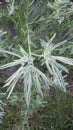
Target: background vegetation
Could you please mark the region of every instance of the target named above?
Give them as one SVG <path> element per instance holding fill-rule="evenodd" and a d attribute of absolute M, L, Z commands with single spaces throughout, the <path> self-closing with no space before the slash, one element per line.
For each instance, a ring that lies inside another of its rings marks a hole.
<path fill-rule="evenodd" d="M 73 128 L 73 71 L 73 67 L 72 69 L 73 61 L 73 26 L 72 28 L 73 22 L 73 3 L 68 0 L 38 0 L 37 1 L 33 0 L 8 0 L 0 2 L 0 76 L 0 109 L 0 113 L 1 125 L 0 126 L 2 130 L 31 130 L 72 130 Z"/>

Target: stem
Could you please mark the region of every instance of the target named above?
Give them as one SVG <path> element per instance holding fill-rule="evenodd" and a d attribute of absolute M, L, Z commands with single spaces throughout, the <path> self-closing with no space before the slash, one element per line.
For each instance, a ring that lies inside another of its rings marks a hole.
<path fill-rule="evenodd" d="M 28 35 L 27 33 L 28 37 L 27 35 L 28 44 L 29 54 L 31 57 L 31 41 L 30 36 L 29 32 L 30 34 L 28 24 L 26 25 L 27 27 L 27 31 Z"/>
<path fill-rule="evenodd" d="M 27 34 L 28 46 L 29 54 L 31 57 L 31 45 L 30 32 L 29 28 L 28 15 L 28 11 L 29 5 L 28 0 L 25 2 L 27 2 L 26 13 L 26 24 L 27 30 Z"/>
<path fill-rule="evenodd" d="M 48 41 L 44 52 L 44 58 L 47 56 L 48 46 Z"/>
<path fill-rule="evenodd" d="M 31 56 L 41 57 L 39 58 L 43 57 L 43 55 L 39 55 L 34 53 L 30 53 L 33 55 Z"/>

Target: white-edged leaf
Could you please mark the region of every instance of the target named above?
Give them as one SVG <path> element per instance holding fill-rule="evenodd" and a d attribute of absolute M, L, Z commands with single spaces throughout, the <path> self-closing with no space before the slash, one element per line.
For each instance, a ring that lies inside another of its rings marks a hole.
<path fill-rule="evenodd" d="M 64 57 L 60 56 L 53 56 L 53 57 L 55 60 L 63 62 L 64 64 L 73 65 L 73 59 L 71 58 Z"/>
<path fill-rule="evenodd" d="M 19 58 L 21 58 L 21 56 L 14 53 L 13 52 L 4 50 L 0 48 L 0 53 L 4 53 L 15 56 Z"/>

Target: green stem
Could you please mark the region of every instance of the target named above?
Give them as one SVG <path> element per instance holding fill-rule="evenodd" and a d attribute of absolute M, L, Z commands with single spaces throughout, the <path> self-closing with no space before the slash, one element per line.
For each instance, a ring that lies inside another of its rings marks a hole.
<path fill-rule="evenodd" d="M 31 56 L 41 57 L 39 58 L 43 57 L 43 55 L 39 55 L 34 53 L 30 53 L 33 55 Z"/>
<path fill-rule="evenodd" d="M 31 57 L 31 45 L 30 32 L 29 27 L 28 16 L 28 12 L 29 4 L 27 0 L 26 3 L 27 1 L 26 13 L 26 24 L 27 30 L 27 34 L 28 46 L 29 54 Z"/>
<path fill-rule="evenodd" d="M 27 35 L 28 43 L 29 54 L 31 57 L 31 42 L 29 29 L 28 24 L 26 25 L 27 27 L 27 31 L 28 35 L 27 33 L 28 37 Z"/>

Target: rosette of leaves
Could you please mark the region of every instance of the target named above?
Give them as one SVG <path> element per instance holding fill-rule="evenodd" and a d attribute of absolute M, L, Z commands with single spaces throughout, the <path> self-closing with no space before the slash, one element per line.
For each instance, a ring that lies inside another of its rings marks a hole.
<path fill-rule="evenodd" d="M 7 99 L 8 98 L 9 98 L 18 81 L 20 78 L 23 79 L 24 90 L 24 94 L 27 105 L 28 106 L 29 106 L 31 94 L 31 89 L 33 85 L 35 86 L 38 92 L 39 93 L 43 96 L 42 90 L 42 86 L 43 88 L 45 83 L 45 85 L 48 89 L 49 87 L 52 83 L 51 82 L 46 76 L 45 74 L 35 67 L 33 62 L 34 60 L 34 58 L 29 56 L 29 55 L 20 45 L 20 50 L 15 49 L 14 48 L 15 52 L 11 52 L 3 50 L 1 50 L 1 52 L 9 54 L 17 57 L 18 59 L 13 61 L 13 62 L 8 63 L 0 67 L 0 69 L 5 69 L 10 67 L 19 65 L 19 67 L 17 71 L 7 79 L 5 84 L 4 87 L 9 86 L 7 90 L 7 92 L 9 92 Z"/>
<path fill-rule="evenodd" d="M 62 73 L 63 71 L 67 73 L 68 73 L 68 69 L 64 66 L 64 64 L 71 65 L 73 65 L 73 59 L 72 58 L 68 58 L 60 55 L 59 57 L 57 51 L 59 48 L 59 52 L 62 48 L 60 47 L 67 43 L 67 40 L 63 41 L 59 43 L 55 44 L 52 42 L 55 37 L 55 33 L 52 38 L 48 40 L 48 42 L 43 41 L 45 40 L 41 40 L 41 45 L 44 49 L 43 50 L 43 58 L 45 59 L 42 59 L 42 64 L 45 64 L 49 72 L 53 77 L 53 80 L 56 86 L 58 86 L 65 91 L 66 91 L 66 83 L 64 81 L 64 77 L 63 79 Z M 70 46 L 69 44 L 68 48 Z M 73 47 L 73 44 L 72 45 Z M 56 54 L 58 55 L 55 55 Z"/>

